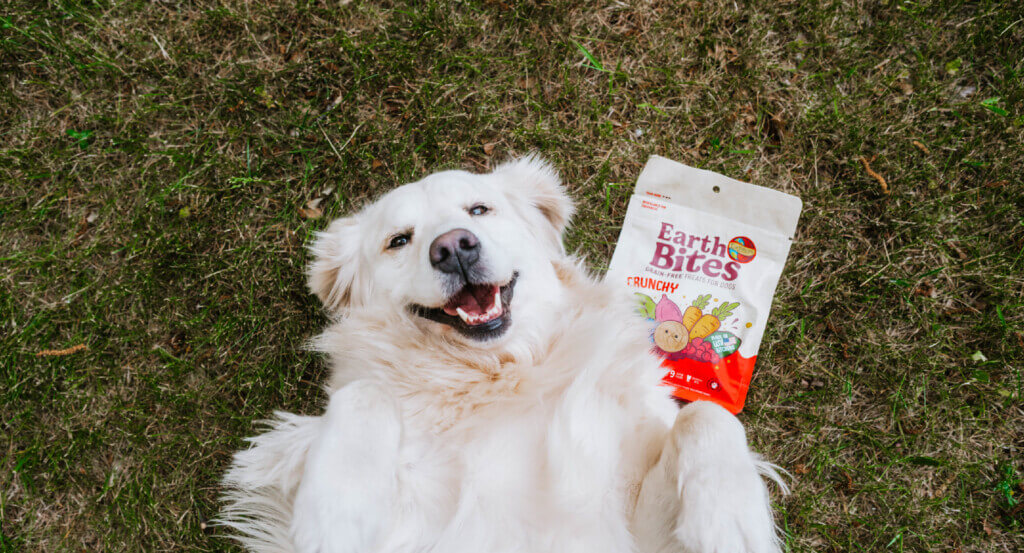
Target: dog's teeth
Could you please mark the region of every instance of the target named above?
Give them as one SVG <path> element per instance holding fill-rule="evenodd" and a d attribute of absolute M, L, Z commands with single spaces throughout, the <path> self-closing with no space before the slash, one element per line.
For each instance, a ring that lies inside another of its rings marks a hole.
<path fill-rule="evenodd" d="M 467 324 L 474 325 L 490 321 L 500 316 L 503 311 L 503 307 L 501 301 L 500 290 L 495 292 L 493 305 L 485 312 L 480 314 L 469 314 L 460 307 L 456 307 L 456 312 L 461 319 Z"/>

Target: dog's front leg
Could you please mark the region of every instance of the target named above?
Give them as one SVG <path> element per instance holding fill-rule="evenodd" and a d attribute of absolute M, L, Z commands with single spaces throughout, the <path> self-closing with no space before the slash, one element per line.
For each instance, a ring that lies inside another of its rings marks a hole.
<path fill-rule="evenodd" d="M 681 409 L 667 438 L 660 458 L 644 479 L 633 520 L 633 527 L 640 553 L 778 553 L 779 542 L 773 521 L 768 491 L 762 476 L 766 476 L 782 484 L 772 467 L 749 450 L 743 427 L 737 419 L 722 407 L 709 402 L 695 402 Z"/>
<path fill-rule="evenodd" d="M 306 461 L 304 475 L 296 495 L 291 530 L 292 539 L 298 553 L 331 553 L 371 551 L 380 543 L 393 519 L 399 451 L 402 426 L 397 403 L 380 384 L 357 380 L 332 394 L 324 417 L 321 436 L 313 443 Z"/>

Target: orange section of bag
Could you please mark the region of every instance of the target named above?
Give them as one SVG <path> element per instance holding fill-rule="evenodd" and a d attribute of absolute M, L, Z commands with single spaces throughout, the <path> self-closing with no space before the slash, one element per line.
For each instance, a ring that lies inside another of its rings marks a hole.
<path fill-rule="evenodd" d="M 661 365 L 669 371 L 663 379 L 664 383 L 672 387 L 674 396 L 686 401 L 708 400 L 718 403 L 734 414 L 742 412 L 757 356 L 745 357 L 735 352 L 715 364 L 698 361 L 686 358 L 678 360 L 665 360 Z"/>

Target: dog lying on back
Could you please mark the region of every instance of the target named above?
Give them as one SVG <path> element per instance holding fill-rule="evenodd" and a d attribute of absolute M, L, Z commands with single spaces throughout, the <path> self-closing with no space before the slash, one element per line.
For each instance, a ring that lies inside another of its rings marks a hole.
<path fill-rule="evenodd" d="M 650 351 L 650 334 L 620 294 L 588 275 L 578 260 L 565 253 L 561 238 L 574 209 L 552 167 L 530 156 L 481 175 L 457 171 L 440 172 L 394 190 L 356 214 L 333 222 L 315 241 L 308 284 L 336 321 L 314 341 L 330 362 L 329 401 L 323 416 L 311 417 L 279 413 L 267 432 L 250 439 L 251 448 L 237 453 L 224 481 L 228 488 L 221 520 L 249 550 L 260 552 L 618 553 L 637 552 L 764 553 L 780 551 L 764 476 L 779 481 L 774 469 L 749 450 L 741 423 L 721 407 L 700 401 L 679 410 L 660 381 L 663 371 Z"/>

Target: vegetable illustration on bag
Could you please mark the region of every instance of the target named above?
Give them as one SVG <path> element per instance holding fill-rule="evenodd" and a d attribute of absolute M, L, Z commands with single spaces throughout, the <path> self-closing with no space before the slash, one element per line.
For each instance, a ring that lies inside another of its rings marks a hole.
<path fill-rule="evenodd" d="M 735 352 L 741 340 L 732 332 L 718 331 L 724 319 L 730 316 L 739 303 L 725 303 L 714 309 L 708 314 L 702 314 L 701 308 L 706 307 L 711 294 L 698 297 L 685 312 L 681 312 L 676 304 L 663 294 L 655 309 L 654 319 L 658 324 L 653 333 L 654 348 L 663 358 L 671 360 L 687 358 L 705 362 L 718 363 L 722 358 Z M 643 294 L 637 293 L 643 303 L 654 300 Z"/>
<path fill-rule="evenodd" d="M 717 402 L 737 414 L 743 407 L 774 292 L 787 256 L 801 208 L 799 198 L 654 156 L 648 161 L 637 183 L 606 279 L 622 283 L 633 292 L 641 319 L 651 326 L 652 351 L 664 359 L 665 383 L 673 387 L 674 396 L 684 400 L 708 399 Z"/>

